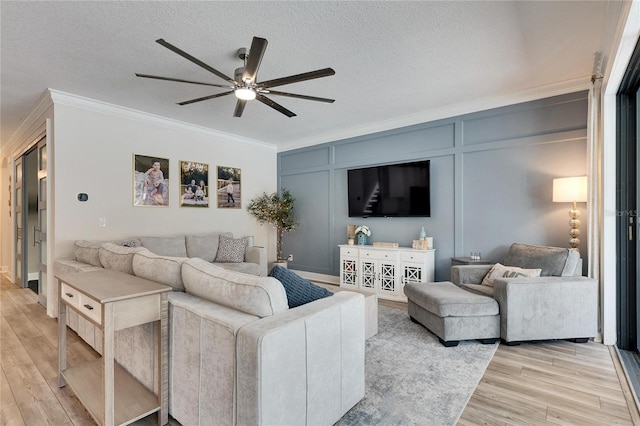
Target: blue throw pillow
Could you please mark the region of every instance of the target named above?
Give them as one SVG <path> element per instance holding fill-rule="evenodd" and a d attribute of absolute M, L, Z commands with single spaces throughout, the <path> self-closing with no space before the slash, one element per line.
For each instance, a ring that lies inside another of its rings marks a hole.
<path fill-rule="evenodd" d="M 275 278 L 283 284 L 288 300 L 289 309 L 323 298 L 328 297 L 333 295 L 333 293 L 322 287 L 315 285 L 286 268 L 275 265 L 272 269 L 268 276 Z"/>

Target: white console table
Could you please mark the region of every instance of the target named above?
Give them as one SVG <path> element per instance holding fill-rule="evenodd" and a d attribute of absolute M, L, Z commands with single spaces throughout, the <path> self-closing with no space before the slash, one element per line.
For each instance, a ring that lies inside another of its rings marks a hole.
<path fill-rule="evenodd" d="M 405 284 L 415 282 L 434 282 L 434 258 L 435 250 L 416 250 L 408 247 L 390 248 L 382 248 L 369 245 L 340 245 L 340 287 L 347 289 L 373 291 L 381 298 L 390 300 L 403 301 L 407 300 L 403 290 Z"/>
<path fill-rule="evenodd" d="M 168 306 L 167 295 L 171 287 L 112 270 L 62 274 L 56 277 L 59 282 L 59 359 L 58 370 L 60 387 L 68 384 L 99 425 L 125 425 L 153 413 L 158 412 L 158 424 L 165 425 L 168 421 L 168 329 L 167 320 Z M 155 322 L 157 335 L 155 385 L 158 390 L 155 394 L 146 388 L 114 361 L 114 333 L 118 330 L 149 322 Z M 79 313 L 103 330 L 103 353 L 101 359 L 66 368 L 66 313 L 67 307 Z"/>

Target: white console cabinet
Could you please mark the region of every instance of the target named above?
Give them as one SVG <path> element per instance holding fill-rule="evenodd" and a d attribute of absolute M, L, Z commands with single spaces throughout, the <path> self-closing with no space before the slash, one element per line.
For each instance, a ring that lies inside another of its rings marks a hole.
<path fill-rule="evenodd" d="M 394 248 L 381 248 L 368 245 L 363 246 L 351 245 L 340 245 L 340 286 L 345 289 L 374 291 L 382 298 L 392 300 L 407 301 L 403 289 L 405 283 L 418 282 L 434 282 L 434 256 L 435 250 L 416 250 L 404 247 Z"/>

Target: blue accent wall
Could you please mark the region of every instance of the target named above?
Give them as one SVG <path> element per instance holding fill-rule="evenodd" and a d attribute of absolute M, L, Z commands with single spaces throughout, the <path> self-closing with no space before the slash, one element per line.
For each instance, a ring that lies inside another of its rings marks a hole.
<path fill-rule="evenodd" d="M 552 202 L 552 180 L 557 177 L 585 175 L 587 162 L 586 128 L 587 124 L 587 92 L 579 92 L 450 118 L 284 152 L 278 154 L 278 186 L 291 190 L 297 200 L 294 208 L 299 228 L 285 236 L 283 255 L 294 254 L 291 269 L 338 276 L 339 266 L 339 244 L 346 243 L 347 224 L 365 224 L 373 230 L 369 243 L 377 241 L 394 242 L 409 247 L 424 225 L 428 236 L 434 237 L 436 281 L 449 280 L 451 256 L 469 256 L 470 251 L 481 252 L 483 257 L 495 261 L 502 259 L 511 243 L 516 242 L 568 247 L 570 204 Z M 431 159 L 431 218 L 349 218 L 347 206 L 347 169 L 352 168 Z M 581 253 L 586 253 L 586 203 L 579 203 L 582 219 Z"/>

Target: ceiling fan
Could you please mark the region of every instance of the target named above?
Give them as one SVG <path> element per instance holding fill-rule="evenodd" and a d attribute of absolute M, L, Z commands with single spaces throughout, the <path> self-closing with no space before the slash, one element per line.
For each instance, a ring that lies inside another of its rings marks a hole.
<path fill-rule="evenodd" d="M 184 51 L 162 39 L 155 40 L 156 42 L 224 80 L 229 84 L 218 84 L 136 73 L 138 77 L 209 86 L 232 89 L 231 90 L 181 102 L 177 105 L 185 105 L 233 94 L 237 97 L 234 117 L 241 117 L 247 102 L 255 99 L 289 117 L 293 117 L 297 115 L 264 95 L 267 94 L 330 103 L 336 100 L 271 90 L 271 88 L 303 81 L 335 75 L 335 71 L 331 67 L 295 75 L 259 82 L 257 80 L 257 73 L 268 43 L 265 38 L 253 37 L 252 43 L 249 52 L 244 48 L 238 49 L 238 57 L 244 61 L 244 66 L 236 69 L 233 79 L 224 74 Z"/>

